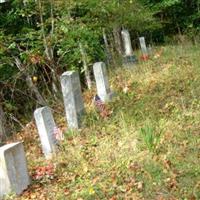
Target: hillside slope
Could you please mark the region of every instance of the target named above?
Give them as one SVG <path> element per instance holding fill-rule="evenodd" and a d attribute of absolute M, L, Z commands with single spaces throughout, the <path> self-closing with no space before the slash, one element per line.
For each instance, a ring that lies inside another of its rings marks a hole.
<path fill-rule="evenodd" d="M 45 161 L 40 149 L 40 144 L 35 125 L 31 123 L 20 133 L 16 136 L 16 140 L 23 139 L 25 145 L 29 170 L 35 179 L 29 189 L 19 197 L 10 196 L 6 199 L 18 199 L 22 200 L 29 199 L 76 199 L 83 200 L 105 199 L 116 200 L 120 199 L 169 200 L 181 199 L 188 200 L 200 199 L 200 140 L 199 136 L 200 132 L 200 64 L 199 60 L 200 48 L 193 46 L 168 46 L 163 48 L 162 54 L 136 66 L 134 70 L 126 70 L 122 66 L 109 71 L 110 82 L 116 94 L 115 100 L 107 105 L 107 110 L 110 115 L 103 118 L 96 112 L 91 102 L 91 98 L 95 93 L 86 91 L 84 95 L 87 103 L 87 113 L 84 120 L 84 128 L 79 131 L 65 131 L 65 140 L 61 143 L 58 153 L 52 161 Z M 66 129 L 62 109 L 57 110 L 57 121 L 62 129 Z M 46 174 L 37 179 L 35 175 L 39 166 L 46 166 Z"/>

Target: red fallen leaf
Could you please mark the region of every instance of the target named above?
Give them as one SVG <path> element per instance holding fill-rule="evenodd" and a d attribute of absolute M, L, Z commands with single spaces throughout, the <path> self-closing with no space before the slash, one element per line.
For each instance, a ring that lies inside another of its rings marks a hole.
<path fill-rule="evenodd" d="M 140 58 L 140 60 L 145 61 L 146 61 L 150 58 L 149 57 L 148 55 L 142 55 Z"/>
<path fill-rule="evenodd" d="M 54 171 L 54 167 L 53 164 L 50 163 L 49 165 L 45 166 L 40 166 L 35 168 L 35 171 L 32 176 L 33 178 L 33 179 L 37 180 L 41 179 L 45 177 L 51 179 L 53 178 Z"/>
<path fill-rule="evenodd" d="M 100 116 L 105 119 L 109 117 L 111 114 L 112 113 L 107 110 L 102 111 L 104 112 L 100 112 Z"/>
<path fill-rule="evenodd" d="M 114 196 L 109 199 L 110 200 L 117 200 L 116 196 Z"/>
<path fill-rule="evenodd" d="M 70 190 L 68 189 L 64 189 L 64 193 L 65 195 L 69 195 L 70 194 Z"/>
<path fill-rule="evenodd" d="M 101 117 L 105 119 L 111 115 L 112 113 L 105 103 L 102 101 L 98 95 L 95 95 L 94 99 L 93 100 L 94 105 L 97 111 L 100 115 Z"/>

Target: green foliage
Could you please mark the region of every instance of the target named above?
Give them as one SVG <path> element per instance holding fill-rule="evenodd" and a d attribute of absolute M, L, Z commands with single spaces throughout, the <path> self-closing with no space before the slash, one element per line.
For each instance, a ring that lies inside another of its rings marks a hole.
<path fill-rule="evenodd" d="M 143 139 L 145 144 L 149 151 L 154 152 L 156 148 L 160 141 L 161 135 L 161 131 L 157 129 L 156 128 L 156 127 L 149 123 L 145 125 L 145 126 L 140 129 L 140 135 L 141 135 Z"/>
<path fill-rule="evenodd" d="M 149 6 L 156 13 L 155 16 L 156 16 L 160 19 L 159 21 L 161 22 L 163 26 L 163 30 L 166 34 L 170 35 L 178 33 L 181 34 L 185 34 L 187 35 L 189 31 L 189 35 L 191 37 L 189 38 L 196 37 L 197 30 L 198 32 L 200 28 L 199 23 L 200 17 L 199 13 L 200 5 L 200 1 L 198 0 L 189 1 L 175 0 L 164 0 L 160 1 L 152 0 L 141 0 L 144 4 L 145 5 Z M 193 28 L 193 31 L 190 29 Z M 193 33 L 192 37 L 191 36 Z"/>

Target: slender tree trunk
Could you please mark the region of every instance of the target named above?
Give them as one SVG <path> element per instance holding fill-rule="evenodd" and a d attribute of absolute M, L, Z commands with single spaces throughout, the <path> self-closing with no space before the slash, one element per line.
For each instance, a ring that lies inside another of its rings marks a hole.
<path fill-rule="evenodd" d="M 83 64 L 84 66 L 84 70 L 86 82 L 88 88 L 90 91 L 92 84 L 90 74 L 90 72 L 88 68 L 87 61 L 87 56 L 84 48 L 80 42 L 79 45 L 79 46 L 82 57 Z"/>
<path fill-rule="evenodd" d="M 55 94 L 52 96 L 56 97 L 56 95 L 58 92 L 57 84 L 58 80 L 55 73 L 56 73 L 54 67 L 55 69 L 54 58 L 53 49 L 51 45 L 49 43 L 48 45 L 47 38 L 45 32 L 44 20 L 43 17 L 43 8 L 41 2 L 41 0 L 38 0 L 39 13 L 40 17 L 41 28 L 43 39 L 43 44 L 45 51 L 46 56 L 49 61 L 50 61 L 50 65 L 49 67 L 51 71 L 52 77 L 52 89 L 54 93 Z M 51 28 L 50 35 L 51 39 L 53 38 L 54 30 L 54 21 L 53 8 L 53 4 L 54 4 L 53 0 L 50 1 L 51 7 Z"/>
<path fill-rule="evenodd" d="M 115 57 L 115 47 L 113 34 L 112 33 L 110 39 L 109 37 L 110 42 L 110 46 L 111 52 L 110 50 L 111 54 L 112 60 L 111 59 L 113 66 L 117 66 L 117 63 Z"/>
<path fill-rule="evenodd" d="M 45 49 L 45 53 L 48 59 L 48 60 L 52 60 L 53 58 L 53 51 L 52 49 L 48 44 L 45 32 L 44 24 L 43 13 L 42 5 L 40 0 L 38 0 L 39 14 L 40 18 L 41 28 L 43 39 L 43 44 Z"/>
<path fill-rule="evenodd" d="M 40 93 L 38 89 L 34 84 L 30 75 L 26 72 L 25 74 L 26 76 L 26 80 L 27 84 L 31 91 L 36 97 L 39 104 L 42 105 L 46 105 L 46 102 Z M 25 72 L 23 71 L 24 69 L 24 68 L 20 60 L 18 59 L 20 58 L 14 57 L 15 63 L 17 67 L 20 70 L 18 71 Z"/>
<path fill-rule="evenodd" d="M 110 51 L 108 42 L 107 37 L 105 30 L 105 28 L 103 28 L 103 37 L 105 46 L 107 59 L 107 62 L 109 65 L 112 59 L 112 57 Z"/>
<path fill-rule="evenodd" d="M 28 85 L 31 90 L 35 95 L 39 104 L 44 105 L 46 105 L 46 103 L 44 99 L 40 93 L 38 89 L 34 84 L 31 77 L 28 75 L 27 76 L 26 80 Z"/>
<path fill-rule="evenodd" d="M 119 55 L 120 55 L 124 54 L 122 53 L 123 51 L 122 50 L 121 35 L 121 29 L 119 27 L 115 27 L 113 30 L 113 34 L 115 43 L 115 47 Z"/>
<path fill-rule="evenodd" d="M 5 122 L 5 117 L 2 106 L 0 103 L 0 145 L 6 137 L 6 131 L 4 126 Z"/>

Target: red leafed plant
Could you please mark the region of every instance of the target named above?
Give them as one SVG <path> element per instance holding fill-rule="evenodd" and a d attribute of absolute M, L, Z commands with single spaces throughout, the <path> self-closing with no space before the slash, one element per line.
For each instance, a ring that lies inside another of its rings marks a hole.
<path fill-rule="evenodd" d="M 95 95 L 94 99 L 93 100 L 94 105 L 96 109 L 100 116 L 104 119 L 108 118 L 112 113 L 106 105 L 100 98 L 98 95 Z"/>
<path fill-rule="evenodd" d="M 53 179 L 54 177 L 55 168 L 53 164 L 51 163 L 45 166 L 39 166 L 35 168 L 33 173 L 32 176 L 33 180 Z"/>
<path fill-rule="evenodd" d="M 142 55 L 140 58 L 140 60 L 145 61 L 146 61 L 150 58 L 149 57 L 148 55 Z"/>

